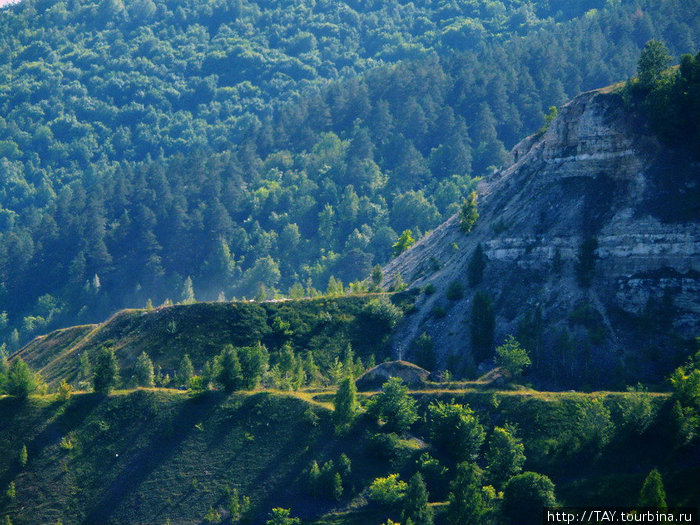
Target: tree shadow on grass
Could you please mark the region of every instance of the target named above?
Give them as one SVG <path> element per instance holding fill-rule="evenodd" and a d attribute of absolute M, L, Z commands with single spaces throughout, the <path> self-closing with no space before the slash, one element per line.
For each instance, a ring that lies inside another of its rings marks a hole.
<path fill-rule="evenodd" d="M 159 428 L 153 431 L 153 438 L 147 447 L 137 452 L 120 471 L 104 490 L 102 498 L 89 510 L 84 521 L 85 524 L 102 524 L 111 522 L 112 516 L 118 508 L 132 493 L 136 492 L 153 471 L 172 457 L 177 449 L 186 439 L 193 429 L 193 423 L 206 419 L 208 414 L 216 407 L 221 400 L 221 396 L 214 394 L 204 394 L 184 402 L 178 414 L 173 418 L 162 422 Z"/>

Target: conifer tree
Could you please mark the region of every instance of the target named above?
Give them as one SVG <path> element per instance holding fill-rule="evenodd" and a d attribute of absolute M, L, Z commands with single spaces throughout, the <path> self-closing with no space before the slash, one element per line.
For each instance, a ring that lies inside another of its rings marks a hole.
<path fill-rule="evenodd" d="M 153 387 L 155 383 L 153 363 L 144 350 L 137 359 L 134 369 L 134 376 L 137 386 L 148 387 Z"/>
<path fill-rule="evenodd" d="M 661 475 L 657 468 L 649 472 L 649 473 L 645 479 L 640 492 L 639 502 L 639 506 L 663 508 L 666 507 L 666 496 Z"/>
<path fill-rule="evenodd" d="M 36 392 L 42 383 L 41 379 L 38 373 L 32 372 L 29 367 L 22 359 L 18 357 L 13 361 L 8 370 L 5 382 L 4 389 L 8 395 L 21 399 L 25 399 L 30 395 Z"/>
<path fill-rule="evenodd" d="M 459 214 L 459 228 L 465 233 L 471 232 L 479 216 L 477 209 L 477 195 L 475 191 L 472 191 L 468 197 L 464 201 L 461 206 Z"/>
<path fill-rule="evenodd" d="M 420 473 L 416 473 L 410 478 L 407 490 L 402 513 L 402 519 L 405 523 L 409 520 L 415 525 L 433 525 L 433 514 L 432 510 L 428 505 L 428 494 L 426 486 Z"/>
<path fill-rule="evenodd" d="M 467 270 L 468 282 L 471 287 L 474 287 L 481 283 L 483 278 L 483 273 L 486 266 L 486 257 L 483 250 L 483 245 L 479 243 L 472 254 L 468 266 Z"/>
<path fill-rule="evenodd" d="M 457 470 L 456 477 L 450 485 L 450 492 L 448 497 L 449 503 L 447 515 L 449 524 L 462 524 L 479 525 L 482 521 L 486 509 L 481 488 L 481 472 L 478 466 L 472 463 L 463 462 L 457 465 Z"/>
<path fill-rule="evenodd" d="M 194 370 L 192 362 L 188 354 L 185 354 L 181 360 L 179 364 L 178 369 L 176 376 L 177 384 L 187 386 L 190 380 L 194 375 Z"/>
<path fill-rule="evenodd" d="M 189 275 L 184 282 L 182 291 L 181 296 L 181 304 L 194 304 L 196 301 L 194 292 L 192 279 Z"/>
<path fill-rule="evenodd" d="M 231 345 L 226 345 L 222 351 L 217 357 L 215 371 L 215 378 L 217 383 L 227 392 L 232 392 L 240 388 L 242 383 L 242 377 L 241 366 L 236 349 Z"/>
<path fill-rule="evenodd" d="M 341 383 L 334 398 L 334 411 L 333 415 L 336 428 L 339 432 L 349 428 L 357 412 L 357 390 L 352 376 L 347 376 Z"/>
<path fill-rule="evenodd" d="M 98 357 L 94 372 L 93 383 L 94 391 L 101 394 L 108 394 L 118 384 L 119 378 L 119 369 L 117 360 L 114 351 L 109 348 L 103 348 Z"/>
<path fill-rule="evenodd" d="M 20 449 L 19 458 L 20 465 L 23 469 L 26 465 L 28 460 L 28 454 L 27 450 L 26 445 L 23 444 L 21 451 Z"/>

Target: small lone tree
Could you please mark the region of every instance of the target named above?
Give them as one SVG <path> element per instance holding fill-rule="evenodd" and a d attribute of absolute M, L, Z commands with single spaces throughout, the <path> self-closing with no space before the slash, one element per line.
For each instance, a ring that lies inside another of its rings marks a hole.
<path fill-rule="evenodd" d="M 415 525 L 433 525 L 433 514 L 432 510 L 428 505 L 429 500 L 427 488 L 420 473 L 416 473 L 410 479 L 406 493 L 402 513 L 402 521 L 406 522 L 409 520 Z"/>
<path fill-rule="evenodd" d="M 118 384 L 119 378 L 119 369 L 117 360 L 113 349 L 107 348 L 103 348 L 98 357 L 95 367 L 93 381 L 93 388 L 96 393 L 107 394 Z"/>
<path fill-rule="evenodd" d="M 504 344 L 496 348 L 496 357 L 495 359 L 496 365 L 507 371 L 514 378 L 520 376 L 525 368 L 531 365 L 531 361 L 527 352 L 511 334 L 507 339 Z"/>
<path fill-rule="evenodd" d="M 403 481 L 399 479 L 399 474 L 394 473 L 382 478 L 376 478 L 371 484 L 369 488 L 369 499 L 383 505 L 391 506 L 396 504 L 403 500 L 408 485 Z"/>
<path fill-rule="evenodd" d="M 645 479 L 640 492 L 639 503 L 640 506 L 649 507 L 665 508 L 667 506 L 666 501 L 666 496 L 661 475 L 657 469 L 653 469 L 647 476 Z"/>
<path fill-rule="evenodd" d="M 134 369 L 134 378 L 137 386 L 148 387 L 153 387 L 155 383 L 153 363 L 146 352 L 144 350 L 137 359 Z"/>
<path fill-rule="evenodd" d="M 465 233 L 471 232 L 479 216 L 477 208 L 477 193 L 473 190 L 463 202 L 460 208 L 459 215 L 459 228 Z"/>
<path fill-rule="evenodd" d="M 342 432 L 348 429 L 351 425 L 357 412 L 357 390 L 353 378 L 349 374 L 341 383 L 334 398 L 334 411 L 333 415 L 336 428 L 337 431 Z"/>

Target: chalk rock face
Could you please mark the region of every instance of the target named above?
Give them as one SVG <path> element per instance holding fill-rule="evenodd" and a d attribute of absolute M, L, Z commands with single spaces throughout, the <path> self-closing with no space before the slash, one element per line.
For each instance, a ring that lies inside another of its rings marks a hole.
<path fill-rule="evenodd" d="M 479 185 L 479 219 L 469 235 L 460 231 L 456 215 L 385 267 L 385 286 L 393 283 L 399 273 L 412 288 L 432 283 L 437 293 L 419 296 L 417 312 L 408 317 L 396 336 L 396 348 L 410 349 L 412 340 L 423 332 L 433 337 L 436 350 L 454 365 L 473 372 L 480 363 L 474 361 L 470 336 L 472 301 L 477 290 L 493 299 L 496 323 L 494 345 L 500 344 L 509 333 L 517 336 L 533 355 L 535 377 L 545 384 L 607 386 L 633 379 L 657 380 L 678 364 L 692 351 L 691 339 L 700 334 L 700 165 L 689 153 L 674 150 L 658 142 L 639 119 L 629 115 L 619 95 L 606 90 L 583 93 L 566 105 L 544 133 L 526 138 L 512 150 L 513 164 L 495 173 Z M 480 243 L 487 260 L 481 283 L 468 288 L 461 299 L 450 301 L 444 293 L 454 280 L 467 285 L 469 260 Z"/>

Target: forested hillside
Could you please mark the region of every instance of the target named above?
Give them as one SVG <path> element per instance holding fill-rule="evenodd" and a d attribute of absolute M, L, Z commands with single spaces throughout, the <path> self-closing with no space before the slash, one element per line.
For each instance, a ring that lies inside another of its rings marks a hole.
<path fill-rule="evenodd" d="M 685 1 L 642 1 L 520 2 L 333 3 L 299 4 L 163 2 L 144 0 L 57 3 L 30 0 L 0 12 L 0 170 L 0 312 L 0 338 L 15 350 L 21 341 L 57 325 L 98 320 L 121 306 L 248 295 L 269 296 L 280 290 L 299 297 L 327 287 L 331 275 L 345 282 L 366 278 L 373 265 L 386 262 L 400 233 L 409 228 L 415 239 L 447 218 L 481 175 L 507 161 L 507 148 L 542 125 L 545 111 L 576 93 L 631 76 L 643 44 L 652 37 L 664 39 L 674 55 L 696 48 L 700 39 L 700 13 Z"/>

